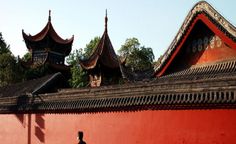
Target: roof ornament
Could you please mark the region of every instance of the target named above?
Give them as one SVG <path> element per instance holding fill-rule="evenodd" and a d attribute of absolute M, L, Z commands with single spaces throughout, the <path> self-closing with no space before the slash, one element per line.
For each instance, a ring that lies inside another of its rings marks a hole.
<path fill-rule="evenodd" d="M 107 33 L 107 24 L 108 20 L 107 15 L 107 10 L 106 8 L 105 19 L 105 30 Z"/>
<path fill-rule="evenodd" d="M 48 21 L 51 22 L 51 10 L 49 10 L 49 14 Z"/>

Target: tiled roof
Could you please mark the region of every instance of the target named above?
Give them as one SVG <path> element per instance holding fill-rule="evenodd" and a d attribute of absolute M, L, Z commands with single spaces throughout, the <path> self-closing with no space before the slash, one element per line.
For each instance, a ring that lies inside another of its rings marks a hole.
<path fill-rule="evenodd" d="M 105 31 L 94 52 L 88 59 L 84 60 L 79 60 L 80 65 L 86 70 L 95 68 L 95 65 L 96 67 L 98 61 L 107 67 L 112 68 L 119 68 L 119 60 L 114 50 L 109 37 L 106 30 Z"/>
<path fill-rule="evenodd" d="M 230 60 L 219 62 L 217 62 L 205 64 L 193 66 L 189 68 L 170 74 L 160 77 L 160 79 L 164 79 L 168 78 L 173 79 L 193 79 L 197 77 L 205 78 L 205 79 L 218 76 L 219 75 L 230 74 L 236 72 L 236 60 L 234 59 L 235 60 Z"/>
<path fill-rule="evenodd" d="M 29 49 L 34 48 L 34 45 L 31 43 L 39 42 L 48 37 L 49 37 L 54 41 L 60 45 L 63 45 L 63 48 L 67 48 L 64 50 L 66 55 L 68 55 L 70 53 L 72 45 L 74 38 L 74 36 L 73 36 L 69 39 L 62 39 L 56 32 L 53 27 L 51 21 L 51 17 L 49 13 L 49 19 L 45 27 L 37 34 L 33 36 L 29 35 L 31 34 L 27 35 L 22 29 L 22 34 L 24 39 L 26 43 L 27 48 Z M 48 48 L 47 46 L 46 48 Z"/>
<path fill-rule="evenodd" d="M 22 96 L 22 95 L 33 94 L 39 94 L 47 92 L 54 92 L 55 88 L 57 88 L 61 87 L 61 83 L 66 80 L 63 80 L 64 78 L 61 73 L 55 73 L 57 74 L 48 75 L 41 78 L 36 79 L 27 81 L 20 83 L 15 84 L 3 87 L 0 87 L 0 98 L 9 97 L 7 98 Z"/>
<path fill-rule="evenodd" d="M 205 74 L 205 78 L 197 75 L 191 77 L 191 79 L 186 78 L 184 79 L 175 79 L 168 77 L 161 78 L 147 82 L 139 82 L 131 84 L 107 86 L 96 88 L 68 89 L 64 89 L 56 93 L 35 95 L 27 95 L 12 97 L 11 98 L 7 97 L 0 99 L 1 104 L 0 109 L 0 113 L 27 113 L 31 112 L 35 113 L 39 112 L 48 113 L 64 113 L 71 112 L 84 113 L 93 112 L 116 111 L 144 110 L 149 109 L 195 109 L 236 108 L 236 72 L 232 71 L 229 73 L 224 73 L 220 74 L 214 73 Z"/>
<path fill-rule="evenodd" d="M 87 70 L 95 68 L 98 62 L 105 66 L 109 68 L 116 69 L 118 68 L 119 69 L 120 62 L 117 55 L 116 54 L 113 47 L 108 34 L 107 25 L 108 17 L 107 19 L 107 14 L 106 12 L 105 21 L 105 29 L 100 41 L 99 42 L 91 56 L 87 59 L 83 60 L 79 60 L 80 65 L 85 69 Z"/>
<path fill-rule="evenodd" d="M 49 21 L 43 29 L 42 31 L 37 34 L 33 36 L 25 34 L 23 30 L 22 33 L 23 37 L 26 41 L 30 41 L 35 42 L 43 40 L 48 34 L 55 42 L 62 44 L 71 44 L 73 41 L 74 37 L 72 36 L 73 37 L 69 39 L 65 39 L 65 40 L 60 37 L 56 32 L 53 27 L 50 21 Z"/>

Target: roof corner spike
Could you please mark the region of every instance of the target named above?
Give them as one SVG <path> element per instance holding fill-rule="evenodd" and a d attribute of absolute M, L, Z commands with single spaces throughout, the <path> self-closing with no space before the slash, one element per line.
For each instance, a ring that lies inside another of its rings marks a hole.
<path fill-rule="evenodd" d="M 48 21 L 51 22 L 51 10 L 49 10 L 49 14 Z"/>
<path fill-rule="evenodd" d="M 105 19 L 105 30 L 107 33 L 107 20 L 108 22 L 107 14 L 107 10 L 106 8 Z"/>

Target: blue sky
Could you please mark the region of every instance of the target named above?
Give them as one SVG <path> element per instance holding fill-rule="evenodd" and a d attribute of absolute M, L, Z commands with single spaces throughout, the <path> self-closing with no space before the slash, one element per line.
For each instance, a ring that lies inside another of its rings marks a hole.
<path fill-rule="evenodd" d="M 102 36 L 104 29 L 104 23 L 105 9 L 108 9 L 108 32 L 114 48 L 118 50 L 127 38 L 135 37 L 139 39 L 140 43 L 145 46 L 153 48 L 156 59 L 166 51 L 180 27 L 185 18 L 190 10 L 198 0 L 170 0 L 166 1 L 162 0 L 100 0 L 33 0 L 23 0 L 19 1 L 13 0 L 0 0 L 1 4 L 0 13 L 1 20 L 0 25 L 0 29 L 6 42 L 10 44 L 11 50 L 16 57 L 18 55 L 23 56 L 27 51 L 26 47 L 21 34 L 22 28 L 27 33 L 34 35 L 41 31 L 46 24 L 48 19 L 48 14 L 49 8 L 52 12 L 52 24 L 59 35 L 63 38 L 70 38 L 73 34 L 75 38 L 73 45 L 73 49 L 84 48 L 89 41 L 96 36 Z M 228 20 L 234 25 L 236 25 L 236 8 L 235 10 L 236 0 L 207 0 L 210 4 Z"/>

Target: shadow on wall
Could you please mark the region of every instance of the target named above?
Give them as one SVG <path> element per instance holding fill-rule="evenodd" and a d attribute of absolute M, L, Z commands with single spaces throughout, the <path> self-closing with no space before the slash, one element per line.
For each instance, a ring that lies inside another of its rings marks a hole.
<path fill-rule="evenodd" d="M 15 115 L 18 120 L 22 125 L 25 129 L 26 126 L 26 117 L 25 119 L 26 115 L 24 114 L 15 114 Z"/>
<path fill-rule="evenodd" d="M 35 129 L 35 135 L 41 143 L 44 143 L 45 141 L 45 136 L 44 132 L 45 126 L 44 114 L 36 114 L 35 117 L 35 124 L 36 122 Z"/>
<path fill-rule="evenodd" d="M 13 106 L 9 109 L 13 112 L 15 112 L 19 108 L 21 104 L 26 104 L 26 106 L 29 102 L 29 97 L 26 95 L 22 95 L 21 97 L 20 95 L 17 99 L 17 101 L 16 105 Z M 26 125 L 27 127 L 26 123 L 26 120 L 27 114 L 15 114 L 16 117 L 25 129 Z M 21 107 L 24 112 L 25 107 Z"/>
<path fill-rule="evenodd" d="M 36 124 L 32 123 L 32 114 L 28 113 L 30 114 L 15 114 L 15 115 L 18 120 L 22 125 L 25 129 L 26 127 L 28 132 L 27 137 L 28 144 L 31 144 L 31 137 L 32 129 L 32 125 L 34 126 L 35 124 L 35 129 L 34 133 L 36 137 L 37 137 L 40 142 L 41 143 L 45 143 L 45 132 L 44 134 L 45 125 L 44 114 L 35 114 L 35 123 Z M 28 104 L 30 104 L 29 97 L 26 95 L 22 95 L 24 96 L 20 96 L 17 100 L 17 104 L 11 107 L 11 111 L 15 111 L 19 109 L 20 107 L 23 111 L 27 110 L 25 109 Z M 28 123 L 27 120 L 27 115 L 28 117 Z M 22 104 L 26 104 L 24 105 L 22 107 Z"/>
<path fill-rule="evenodd" d="M 27 137 L 28 141 L 28 144 L 31 144 L 31 114 L 28 114 L 28 139 Z"/>

